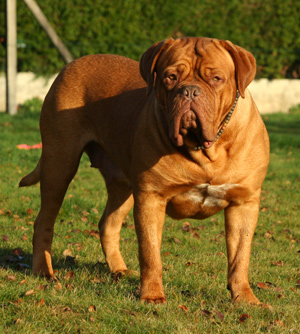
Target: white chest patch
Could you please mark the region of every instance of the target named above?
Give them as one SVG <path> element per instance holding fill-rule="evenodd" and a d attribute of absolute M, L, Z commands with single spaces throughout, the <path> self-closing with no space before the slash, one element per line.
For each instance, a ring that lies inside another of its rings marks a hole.
<path fill-rule="evenodd" d="M 202 184 L 196 186 L 186 193 L 186 194 L 190 200 L 191 200 L 195 203 L 202 203 L 202 205 L 209 207 L 217 207 L 222 206 L 222 204 L 225 199 L 226 194 L 228 190 L 238 186 L 237 184 L 209 185 L 211 184 Z"/>

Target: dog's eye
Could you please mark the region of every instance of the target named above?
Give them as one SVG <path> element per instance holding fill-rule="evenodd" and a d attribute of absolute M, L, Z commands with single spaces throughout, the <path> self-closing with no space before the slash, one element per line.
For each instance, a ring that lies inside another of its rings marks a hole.
<path fill-rule="evenodd" d="M 213 79 L 215 81 L 219 81 L 222 79 L 218 76 L 214 76 Z"/>
<path fill-rule="evenodd" d="M 169 79 L 173 81 L 176 81 L 177 79 L 177 78 L 175 74 L 172 74 L 168 76 Z"/>

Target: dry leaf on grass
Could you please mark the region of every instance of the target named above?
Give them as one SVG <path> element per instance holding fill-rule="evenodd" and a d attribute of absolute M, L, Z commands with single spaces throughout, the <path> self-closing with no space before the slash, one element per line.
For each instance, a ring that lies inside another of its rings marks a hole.
<path fill-rule="evenodd" d="M 259 282 L 258 284 L 257 282 L 257 287 L 260 289 L 269 289 L 269 286 L 267 284 Z"/>
<path fill-rule="evenodd" d="M 98 278 L 97 277 L 93 278 L 92 280 L 89 280 L 93 283 L 98 284 L 105 283 L 105 279 L 103 278 Z"/>
<path fill-rule="evenodd" d="M 190 266 L 195 264 L 197 263 L 191 262 L 190 261 L 185 264 L 186 266 Z"/>
<path fill-rule="evenodd" d="M 284 264 L 284 262 L 280 260 L 281 261 L 274 261 L 270 262 L 275 266 L 279 266 L 282 267 Z"/>
<path fill-rule="evenodd" d="M 284 325 L 282 321 L 278 319 L 275 319 L 277 320 L 271 322 L 270 324 L 271 325 L 267 327 L 268 332 L 269 331 L 273 329 L 273 328 L 277 326 L 284 327 Z"/>
<path fill-rule="evenodd" d="M 216 255 L 221 257 L 226 255 L 222 252 L 217 252 Z"/>
<path fill-rule="evenodd" d="M 12 256 L 13 255 L 15 255 L 19 257 L 21 256 L 22 258 L 24 255 L 24 250 L 23 252 L 22 248 L 18 247 L 14 249 L 11 251 Z"/>
<path fill-rule="evenodd" d="M 29 215 L 33 214 L 34 210 L 32 208 L 28 208 L 27 211 L 28 216 Z"/>
<path fill-rule="evenodd" d="M 74 289 L 74 285 L 69 283 L 68 283 L 64 286 L 69 290 L 73 290 Z"/>
<path fill-rule="evenodd" d="M 63 254 L 66 258 L 68 256 L 72 256 L 72 251 L 69 249 L 67 249 L 63 251 Z"/>
<path fill-rule="evenodd" d="M 192 232 L 192 236 L 197 239 L 200 240 L 200 237 L 198 233 L 196 232 Z"/>
<path fill-rule="evenodd" d="M 100 240 L 100 236 L 99 231 L 95 230 L 91 230 L 89 234 L 92 236 L 96 237 L 99 241 Z"/>
<path fill-rule="evenodd" d="M 9 210 L 0 209 L 0 215 L 5 215 L 3 216 L 10 215 L 12 212 Z"/>
<path fill-rule="evenodd" d="M 209 317 L 211 314 L 211 312 L 207 310 L 203 309 L 201 309 L 201 311 L 204 316 Z"/>
<path fill-rule="evenodd" d="M 269 304 L 265 303 L 261 303 L 260 305 L 259 303 L 259 307 L 260 307 L 264 309 L 274 310 L 273 309 L 273 307 Z"/>
<path fill-rule="evenodd" d="M 96 310 L 96 306 L 95 305 L 91 305 L 88 309 L 88 312 L 95 312 Z"/>
<path fill-rule="evenodd" d="M 75 277 L 75 273 L 72 271 L 68 271 L 68 272 L 65 277 L 66 280 L 69 280 Z"/>
<path fill-rule="evenodd" d="M 45 301 L 42 297 L 40 301 L 38 301 L 39 306 L 40 305 L 45 305 Z"/>
<path fill-rule="evenodd" d="M 63 310 L 63 312 L 72 312 L 72 309 L 69 307 L 65 307 L 61 310 Z"/>
<path fill-rule="evenodd" d="M 265 233 L 264 236 L 265 238 L 275 240 L 273 236 L 273 233 L 269 231 Z"/>
<path fill-rule="evenodd" d="M 179 305 L 178 308 L 180 308 L 182 311 L 187 312 L 188 311 L 188 307 L 187 307 L 184 305 Z"/>
<path fill-rule="evenodd" d="M 224 320 L 224 314 L 221 312 L 215 309 L 214 310 L 215 314 L 218 319 L 222 321 Z"/>
<path fill-rule="evenodd" d="M 182 230 L 185 232 L 189 232 L 190 230 L 190 223 L 189 222 L 185 222 L 182 227 Z"/>
<path fill-rule="evenodd" d="M 16 319 L 14 319 L 14 323 L 17 324 L 23 323 L 23 320 L 20 318 Z"/>
<path fill-rule="evenodd" d="M 48 285 L 45 285 L 39 284 L 38 289 L 42 291 L 45 291 L 47 289 Z"/>
<path fill-rule="evenodd" d="M 166 252 L 162 254 L 164 256 L 168 256 L 172 253 L 168 252 Z"/>
<path fill-rule="evenodd" d="M 247 314 L 242 314 L 239 319 L 240 324 L 241 323 L 244 323 L 247 319 L 251 318 L 251 316 Z"/>
<path fill-rule="evenodd" d="M 29 296 L 34 294 L 36 292 L 32 289 L 30 290 L 28 290 L 25 294 L 25 296 Z"/>
<path fill-rule="evenodd" d="M 23 299 L 17 299 L 17 301 L 16 299 L 14 303 L 10 302 L 11 303 L 17 306 L 21 304 L 23 301 Z"/>
<path fill-rule="evenodd" d="M 6 235 L 2 235 L 2 240 L 7 242 L 10 241 L 9 237 Z"/>

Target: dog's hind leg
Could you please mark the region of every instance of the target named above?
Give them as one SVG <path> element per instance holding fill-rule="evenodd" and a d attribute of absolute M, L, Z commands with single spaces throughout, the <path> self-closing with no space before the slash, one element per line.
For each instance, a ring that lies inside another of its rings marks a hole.
<path fill-rule="evenodd" d="M 41 201 L 41 208 L 34 225 L 33 248 L 33 273 L 42 275 L 49 278 L 54 276 L 51 258 L 51 247 L 53 236 L 55 220 L 63 201 L 67 189 L 77 170 L 82 152 L 76 148 L 72 149 L 63 147 L 58 145 L 52 145 L 47 147 L 43 147 L 43 150 L 40 162 L 40 179 Z"/>
<path fill-rule="evenodd" d="M 132 187 L 129 181 L 118 167 L 98 144 L 93 142 L 86 146 L 85 151 L 88 155 L 91 161 L 93 167 L 98 168 L 105 179 L 108 197 L 105 209 L 99 223 L 100 239 L 105 258 L 111 272 L 124 274 L 127 269 L 127 267 L 121 255 L 119 245 L 121 228 L 124 219 L 131 209 L 133 205 Z"/>
<path fill-rule="evenodd" d="M 125 180 L 117 179 L 108 184 L 107 183 L 108 198 L 105 210 L 100 220 L 99 225 L 100 237 L 103 251 L 105 255 L 105 258 L 111 272 L 125 274 L 127 267 L 122 257 L 119 244 L 121 227 L 124 219 L 131 209 L 133 205 L 133 198 L 129 183 Z"/>

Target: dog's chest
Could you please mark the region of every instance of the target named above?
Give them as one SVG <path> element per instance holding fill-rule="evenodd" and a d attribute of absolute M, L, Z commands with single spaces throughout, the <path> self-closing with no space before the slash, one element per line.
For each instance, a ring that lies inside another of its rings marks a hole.
<path fill-rule="evenodd" d="M 228 192 L 239 185 L 233 184 L 212 185 L 208 184 L 202 184 L 193 187 L 187 191 L 183 193 L 178 194 L 172 198 L 168 204 L 167 213 L 172 217 L 180 219 L 185 218 L 192 217 L 202 219 L 210 216 L 225 208 L 229 203 Z"/>
<path fill-rule="evenodd" d="M 231 189 L 237 186 L 238 185 L 233 184 L 213 185 L 207 184 L 203 184 L 195 187 L 190 190 L 186 193 L 185 194 L 190 201 L 196 203 L 200 203 L 205 207 L 213 207 L 217 206 L 221 207 L 223 202 L 226 198 L 227 192 Z"/>

